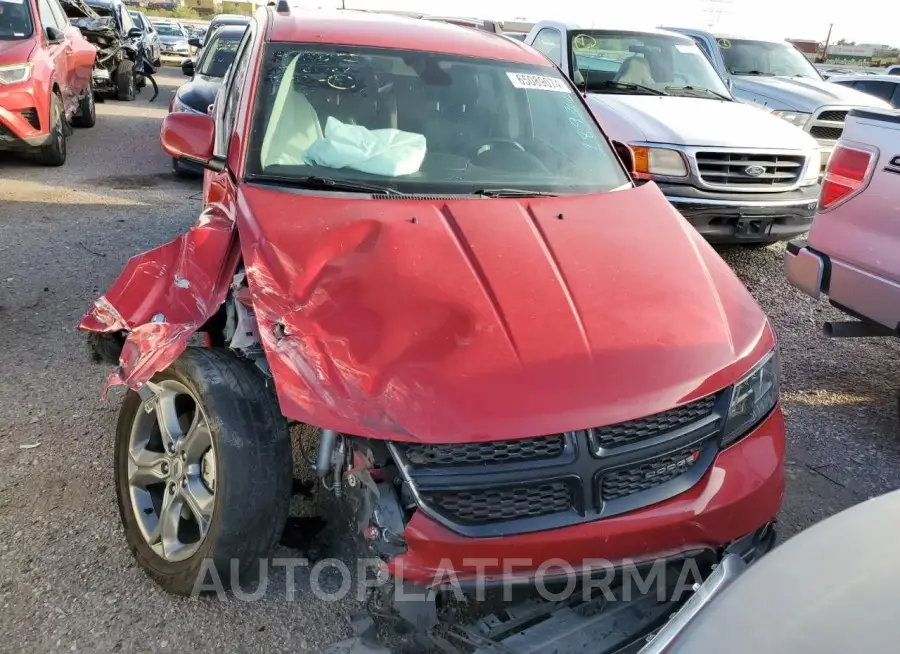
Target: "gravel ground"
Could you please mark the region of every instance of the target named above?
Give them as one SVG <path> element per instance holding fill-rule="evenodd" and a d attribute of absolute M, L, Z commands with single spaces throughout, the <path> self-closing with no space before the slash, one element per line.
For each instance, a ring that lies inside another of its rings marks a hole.
<path fill-rule="evenodd" d="M 100 396 L 106 369 L 88 363 L 83 341 L 73 328 L 94 298 L 106 289 L 129 257 L 174 237 L 192 224 L 199 208 L 199 183 L 176 181 L 158 144 L 159 121 L 180 78 L 173 68 L 160 74 L 161 96 L 151 105 L 145 92 L 135 103 L 108 102 L 98 106 L 99 122 L 93 130 L 78 130 L 70 140 L 69 164 L 60 169 L 41 168 L 15 157 L 0 156 L 0 409 L 0 651 L 164 651 L 169 650 L 311 651 L 349 635 L 348 616 L 359 606 L 351 600 L 328 604 L 310 597 L 307 572 L 297 570 L 295 601 L 287 602 L 284 575 L 275 576 L 261 599 L 247 602 L 236 598 L 189 600 L 166 596 L 137 569 L 125 546 L 116 509 L 111 466 L 112 441 L 119 395 L 115 390 L 105 403 Z M 900 344 L 885 340 L 830 341 L 820 335 L 820 321 L 840 314 L 791 290 L 781 272 L 782 247 L 761 250 L 727 249 L 721 251 L 772 318 L 781 340 L 784 372 L 784 404 L 789 426 L 789 485 L 781 523 L 787 536 L 851 504 L 900 486 L 900 460 L 896 395 L 900 382 L 897 364 Z M 321 554 L 348 557 L 337 538 Z M 335 578 L 325 573 L 323 586 L 334 587 Z M 282 547 L 277 556 L 303 556 Z"/>

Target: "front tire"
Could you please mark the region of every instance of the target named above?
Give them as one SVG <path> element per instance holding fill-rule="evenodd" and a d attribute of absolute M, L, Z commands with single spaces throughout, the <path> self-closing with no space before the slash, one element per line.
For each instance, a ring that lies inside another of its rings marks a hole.
<path fill-rule="evenodd" d="M 38 160 L 43 166 L 57 167 L 65 164 L 67 157 L 66 130 L 65 119 L 62 99 L 58 93 L 54 93 L 51 100 L 51 105 L 49 113 L 51 127 L 49 140 L 39 148 L 37 155 Z"/>
<path fill-rule="evenodd" d="M 156 374 L 151 381 L 153 396 L 145 402 L 133 390 L 128 393 L 120 410 L 115 443 L 115 482 L 121 519 L 130 549 L 144 571 L 169 593 L 189 596 L 200 582 L 210 588 L 213 580 L 205 570 L 212 563 L 225 589 L 259 569 L 259 559 L 268 557 L 285 527 L 291 493 L 293 464 L 289 433 L 271 388 L 255 366 L 223 350 L 191 347 L 167 369 Z M 232 575 L 232 561 L 236 561 L 237 578 Z"/>
<path fill-rule="evenodd" d="M 123 59 L 117 68 L 115 75 L 116 91 L 117 99 L 121 101 L 131 101 L 135 100 L 136 94 L 136 84 L 134 70 L 134 62 L 128 59 Z"/>

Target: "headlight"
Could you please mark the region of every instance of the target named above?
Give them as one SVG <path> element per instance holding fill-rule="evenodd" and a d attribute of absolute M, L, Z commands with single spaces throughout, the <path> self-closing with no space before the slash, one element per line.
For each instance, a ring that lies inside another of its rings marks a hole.
<path fill-rule="evenodd" d="M 812 114 L 793 111 L 776 110 L 771 113 L 775 116 L 781 118 L 794 125 L 802 129 L 810 119 L 811 115 Z"/>
<path fill-rule="evenodd" d="M 807 153 L 807 165 L 806 170 L 801 181 L 804 184 L 810 184 L 818 182 L 821 175 L 823 157 L 821 149 L 818 148 Z"/>
<path fill-rule="evenodd" d="M 33 65 L 32 63 L 19 64 L 6 66 L 0 66 L 0 85 L 4 85 L 17 83 L 25 81 L 30 78 Z"/>
<path fill-rule="evenodd" d="M 687 165 L 681 152 L 671 149 L 631 145 L 634 162 L 634 172 L 643 175 L 654 175 L 670 177 L 686 177 L 688 173 Z"/>
<path fill-rule="evenodd" d="M 193 107 L 185 103 L 177 96 L 176 96 L 173 103 L 174 111 L 179 112 L 184 112 L 198 114 L 206 114 L 206 111 L 199 111 Z"/>
<path fill-rule="evenodd" d="M 777 350 L 773 350 L 747 375 L 735 384 L 724 432 L 723 447 L 729 446 L 744 436 L 770 412 L 778 401 L 779 393 L 779 363 Z"/>

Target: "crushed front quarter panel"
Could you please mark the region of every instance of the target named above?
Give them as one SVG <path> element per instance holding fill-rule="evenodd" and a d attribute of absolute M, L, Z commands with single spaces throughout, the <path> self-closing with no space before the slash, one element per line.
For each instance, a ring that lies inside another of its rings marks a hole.
<path fill-rule="evenodd" d="M 234 207 L 222 201 L 227 197 L 228 177 L 223 176 L 213 185 L 210 202 L 188 232 L 161 246 L 131 258 L 106 294 L 98 298 L 78 327 L 83 331 L 109 334 L 123 332 L 127 333 L 118 368 L 109 376 L 107 387 L 123 384 L 137 390 L 159 370 L 165 368 L 183 352 L 191 336 L 214 314 L 225 299 L 240 255 L 236 240 Z"/>

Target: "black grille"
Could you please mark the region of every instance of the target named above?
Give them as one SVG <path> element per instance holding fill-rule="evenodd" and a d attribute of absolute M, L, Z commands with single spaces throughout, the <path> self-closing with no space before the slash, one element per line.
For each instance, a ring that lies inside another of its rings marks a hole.
<path fill-rule="evenodd" d="M 815 120 L 820 121 L 845 122 L 848 111 L 844 110 L 842 111 L 832 110 L 821 112 Z"/>
<path fill-rule="evenodd" d="M 15 138 L 15 135 L 4 125 L 0 122 L 0 137 L 7 138 Z"/>
<path fill-rule="evenodd" d="M 449 466 L 486 464 L 547 459 L 559 456 L 563 452 L 565 441 L 561 434 L 552 436 L 505 441 L 478 443 L 467 443 L 459 445 L 412 445 L 407 447 L 406 456 L 411 464 L 417 466 Z"/>
<path fill-rule="evenodd" d="M 705 151 L 696 154 L 699 175 L 704 182 L 712 185 L 763 190 L 793 186 L 800 179 L 806 159 L 803 155 L 752 153 L 718 152 Z"/>
<path fill-rule="evenodd" d="M 821 125 L 816 125 L 811 128 L 810 133 L 815 139 L 832 140 L 837 140 L 842 136 L 843 128 L 820 126 Z"/>
<path fill-rule="evenodd" d="M 601 485 L 601 495 L 604 502 L 624 497 L 653 488 L 676 478 L 691 468 L 699 458 L 701 446 L 697 445 L 650 461 L 646 461 L 634 466 L 614 471 L 604 476 Z"/>
<path fill-rule="evenodd" d="M 572 508 L 571 492 L 564 482 L 553 482 L 533 486 L 501 489 L 492 489 L 439 493 L 430 494 L 426 496 L 429 502 L 439 510 L 462 522 L 470 524 L 480 524 L 505 521 L 542 516 L 568 511 Z"/>
<path fill-rule="evenodd" d="M 34 108 L 30 108 L 21 111 L 20 113 L 23 119 L 24 119 L 36 130 L 40 130 L 40 124 L 38 118 L 37 110 Z"/>
<path fill-rule="evenodd" d="M 709 396 L 674 409 L 644 418 L 598 428 L 592 430 L 591 439 L 595 446 L 608 450 L 649 439 L 674 430 L 707 417 L 712 413 L 716 402 L 716 396 Z"/>

